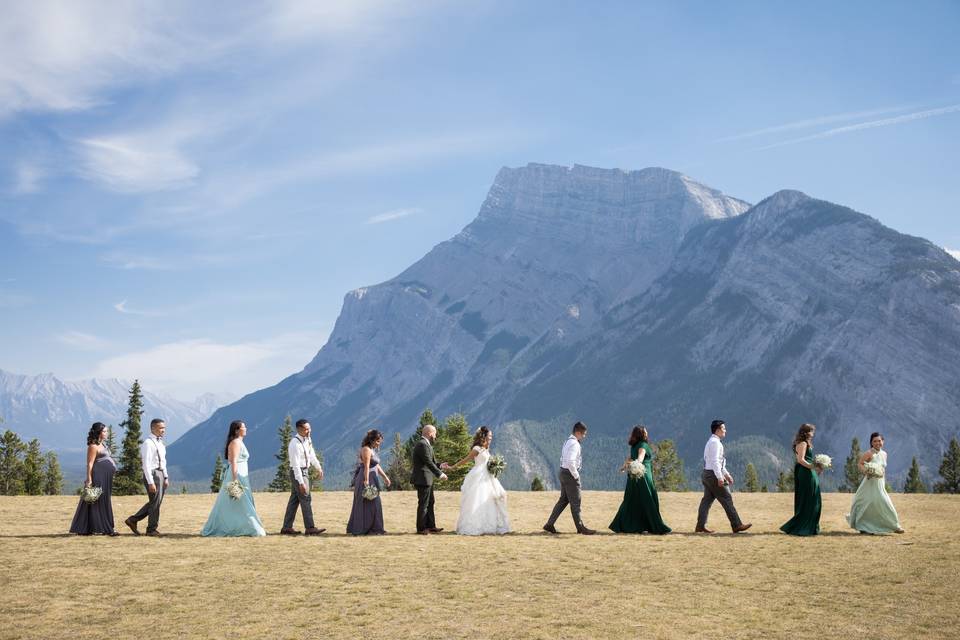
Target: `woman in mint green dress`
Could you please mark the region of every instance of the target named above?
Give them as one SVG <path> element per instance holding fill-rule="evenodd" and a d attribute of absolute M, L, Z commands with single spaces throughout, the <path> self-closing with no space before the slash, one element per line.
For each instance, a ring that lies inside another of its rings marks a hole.
<path fill-rule="evenodd" d="M 791 535 L 804 536 L 817 535 L 820 531 L 820 520 L 822 505 L 818 469 L 814 466 L 813 442 L 816 426 L 805 422 L 800 427 L 794 441 L 795 463 L 794 476 L 795 480 L 794 517 L 779 528 L 784 532 Z"/>
<path fill-rule="evenodd" d="M 871 449 L 864 453 L 859 460 L 859 469 L 864 476 L 854 496 L 850 511 L 846 517 L 850 527 L 866 534 L 883 534 L 904 532 L 891 499 L 885 488 L 885 471 L 887 463 L 886 452 L 882 449 L 884 442 L 881 433 L 873 432 L 870 437 Z"/>
<path fill-rule="evenodd" d="M 671 532 L 671 528 L 664 523 L 660 513 L 658 496 L 652 474 L 653 451 L 649 443 L 648 432 L 644 426 L 638 425 L 633 428 L 628 444 L 630 445 L 630 456 L 620 469 L 627 472 L 627 482 L 622 503 L 614 519 L 608 528 L 617 533 L 638 533 L 649 532 L 655 534 L 665 534 Z M 630 462 L 638 460 L 642 463 L 645 473 L 641 476 L 634 476 L 629 473 Z"/>
<path fill-rule="evenodd" d="M 266 532 L 256 511 L 253 495 L 248 475 L 248 464 L 249 454 L 243 442 L 247 430 L 243 421 L 235 421 L 230 424 L 225 451 L 225 457 L 229 463 L 221 479 L 221 486 L 212 510 L 202 531 L 202 535 L 219 537 L 234 536 L 265 536 Z M 239 480 L 244 492 L 239 498 L 232 498 L 229 492 L 229 484 L 234 480 Z"/>

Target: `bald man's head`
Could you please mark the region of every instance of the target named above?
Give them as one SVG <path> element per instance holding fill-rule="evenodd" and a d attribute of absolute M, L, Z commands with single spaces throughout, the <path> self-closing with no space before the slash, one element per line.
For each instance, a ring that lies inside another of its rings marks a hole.
<path fill-rule="evenodd" d="M 422 427 L 422 435 L 432 442 L 436 439 L 437 431 L 434 425 L 429 424 Z"/>

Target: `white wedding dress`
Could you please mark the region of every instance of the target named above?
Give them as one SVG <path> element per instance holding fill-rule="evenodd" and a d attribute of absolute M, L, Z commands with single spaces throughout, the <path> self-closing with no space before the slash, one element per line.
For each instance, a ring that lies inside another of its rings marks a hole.
<path fill-rule="evenodd" d="M 457 534 L 468 535 L 503 534 L 511 532 L 506 501 L 507 495 L 499 480 L 488 471 L 487 464 L 490 459 L 490 451 L 477 445 L 473 450 L 478 451 L 474 466 L 464 479 L 461 489 L 461 497 L 460 512 L 456 528 Z"/>

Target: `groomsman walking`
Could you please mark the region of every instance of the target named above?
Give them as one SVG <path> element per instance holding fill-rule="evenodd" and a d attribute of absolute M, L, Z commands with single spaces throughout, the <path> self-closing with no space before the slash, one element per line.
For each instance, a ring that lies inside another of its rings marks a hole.
<path fill-rule="evenodd" d="M 296 422 L 297 435 L 291 438 L 288 448 L 288 457 L 290 466 L 291 492 L 280 533 L 287 535 L 296 535 L 301 533 L 293 528 L 298 507 L 301 511 L 306 535 L 317 535 L 324 532 L 326 528 L 316 528 L 312 511 L 312 498 L 310 490 L 309 467 L 315 467 L 319 473 L 319 477 L 323 479 L 323 469 L 317 457 L 310 438 L 311 426 L 307 420 L 301 419 Z"/>
<path fill-rule="evenodd" d="M 587 528 L 583 523 L 581 515 L 581 489 L 580 470 L 582 466 L 582 453 L 581 442 L 586 437 L 587 429 L 585 424 L 578 421 L 573 427 L 572 433 L 562 447 L 559 475 L 559 480 L 561 488 L 560 496 L 547 522 L 542 528 L 546 531 L 553 534 L 559 533 L 555 527 L 555 523 L 565 508 L 569 504 L 577 533 L 587 535 L 596 534 L 595 530 Z"/>
<path fill-rule="evenodd" d="M 138 522 L 144 518 L 148 519 L 146 535 L 151 536 L 160 536 L 158 525 L 161 504 L 169 483 L 166 461 L 165 446 L 162 440 L 165 433 L 165 420 L 154 418 L 150 423 L 151 434 L 141 443 L 140 453 L 144 482 L 148 495 L 148 501 L 139 511 L 127 518 L 124 522 L 132 531 L 136 535 L 140 535 L 138 528 Z"/>
<path fill-rule="evenodd" d="M 714 533 L 706 528 L 707 519 L 714 500 L 718 500 L 725 511 L 734 533 L 739 533 L 751 528 L 751 524 L 742 522 L 733 503 L 732 495 L 728 488 L 734 481 L 732 477 L 727 470 L 722 442 L 727 430 L 723 420 L 714 420 L 711 424 L 711 435 L 706 444 L 704 451 L 704 468 L 702 474 L 702 483 L 704 487 L 704 494 L 699 507 L 697 524 L 695 530 L 699 533 Z"/>

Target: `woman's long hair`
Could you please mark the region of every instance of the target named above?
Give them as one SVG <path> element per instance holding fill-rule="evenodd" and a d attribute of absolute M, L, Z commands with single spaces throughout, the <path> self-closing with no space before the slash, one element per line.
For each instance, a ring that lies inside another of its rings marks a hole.
<path fill-rule="evenodd" d="M 635 444 L 649 441 L 648 431 L 644 425 L 637 425 L 633 427 L 628 443 L 630 446 L 634 446 Z"/>
<path fill-rule="evenodd" d="M 481 426 L 476 430 L 475 434 L 471 448 L 478 446 L 483 447 L 487 437 L 491 434 L 491 430 L 486 426 Z"/>
<path fill-rule="evenodd" d="M 224 451 L 224 459 L 229 460 L 228 452 L 230 443 L 235 439 L 239 437 L 239 432 L 242 426 L 244 426 L 244 422 L 240 420 L 231 421 L 229 428 Z"/>
<path fill-rule="evenodd" d="M 799 428 L 793 442 L 793 448 L 795 449 L 797 445 L 803 442 L 807 442 L 809 446 L 813 447 L 810 441 L 810 437 L 815 429 L 815 425 L 808 423 L 804 423 Z"/>
<path fill-rule="evenodd" d="M 94 422 L 88 433 L 87 440 L 87 445 L 100 444 L 100 434 L 106 429 L 106 425 L 101 422 Z"/>
<path fill-rule="evenodd" d="M 367 431 L 364 437 L 362 442 L 361 447 L 365 447 L 374 448 L 374 445 L 378 439 L 382 439 L 382 433 L 376 429 L 372 429 Z"/>

